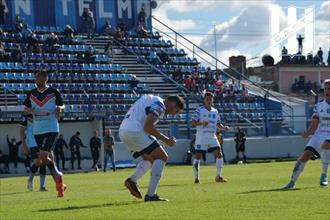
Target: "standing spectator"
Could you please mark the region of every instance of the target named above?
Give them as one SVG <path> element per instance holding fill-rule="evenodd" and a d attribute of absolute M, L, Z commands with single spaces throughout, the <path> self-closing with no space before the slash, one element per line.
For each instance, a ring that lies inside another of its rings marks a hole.
<path fill-rule="evenodd" d="M 27 26 L 25 23 L 24 19 L 17 15 L 15 18 L 15 28 L 16 32 L 20 33 L 23 29 L 25 29 Z"/>
<path fill-rule="evenodd" d="M 234 139 L 236 143 L 236 160 L 238 163 L 239 159 L 239 153 L 241 152 L 243 156 L 243 161 L 246 162 L 245 147 L 246 137 L 245 139 L 245 134 L 241 128 L 239 127 L 238 126 L 237 133 L 235 135 L 235 139 Z"/>
<path fill-rule="evenodd" d="M 330 65 L 330 51 L 329 49 L 327 61 L 329 67 Z"/>
<path fill-rule="evenodd" d="M 82 147 L 86 147 L 83 144 L 81 139 L 80 138 L 80 132 L 77 131 L 70 139 L 69 146 L 70 146 L 71 156 L 71 166 L 73 171 L 74 169 L 75 154 L 77 157 L 78 165 L 78 169 L 81 170 L 81 159 L 80 148 Z"/>
<path fill-rule="evenodd" d="M 321 66 L 323 63 L 323 52 L 321 48 L 322 47 L 320 47 L 317 53 L 317 54 L 319 58 Z"/>
<path fill-rule="evenodd" d="M 82 21 L 83 28 L 87 34 L 89 39 L 91 36 L 93 39 L 94 35 L 95 27 L 95 22 L 92 11 L 91 12 L 88 8 L 84 8 L 83 15 L 82 13 L 83 23 Z"/>
<path fill-rule="evenodd" d="M 10 141 L 8 136 L 7 134 L 7 142 L 9 149 L 9 155 L 10 161 L 14 163 L 15 171 L 16 174 L 17 172 L 17 167 L 19 158 L 18 157 L 18 152 L 19 146 L 20 146 L 22 142 L 20 141 L 18 142 L 17 143 L 15 138 L 12 138 Z"/>
<path fill-rule="evenodd" d="M 106 172 L 107 164 L 110 156 L 111 159 L 112 167 L 112 168 L 115 173 L 116 169 L 115 162 L 114 156 L 115 158 L 114 145 L 114 139 L 111 135 L 111 130 L 109 129 L 105 131 L 105 135 L 103 138 L 104 154 L 105 152 L 104 161 L 103 172 Z"/>
<path fill-rule="evenodd" d="M 70 25 L 66 25 L 64 29 L 63 35 L 64 35 L 65 42 L 68 44 L 73 43 L 74 34 L 74 30 L 73 29 Z"/>
<path fill-rule="evenodd" d="M 138 25 L 143 25 L 141 26 L 146 27 L 146 20 L 145 22 L 146 18 L 146 15 L 144 7 L 142 7 L 140 12 L 138 14 Z"/>
<path fill-rule="evenodd" d="M 9 167 L 10 157 L 8 155 L 4 154 L 3 153 L 0 149 L 0 164 L 2 164 L 2 162 L 5 166 L 4 168 L 0 167 L 0 174 L 8 174 L 9 172 Z"/>
<path fill-rule="evenodd" d="M 1 40 L 0 42 L 0 61 L 4 61 L 5 57 L 5 48 L 3 43 L 2 42 Z"/>
<path fill-rule="evenodd" d="M 114 39 L 118 41 L 124 41 L 124 35 L 121 29 L 118 27 L 114 36 Z"/>
<path fill-rule="evenodd" d="M 94 131 L 94 135 L 90 140 L 90 145 L 91 153 L 93 160 L 93 162 L 92 169 L 96 169 L 96 171 L 99 171 L 97 163 L 98 163 L 99 157 L 99 151 L 101 147 L 101 139 L 99 137 L 99 133 L 96 129 L 96 131 Z"/>
<path fill-rule="evenodd" d="M 0 0 L 0 23 L 1 25 L 5 24 L 5 6 L 3 2 L 3 0 Z"/>
<path fill-rule="evenodd" d="M 298 43 L 298 54 L 300 52 L 302 55 L 303 47 L 303 41 L 304 39 L 300 34 L 297 39 Z"/>
<path fill-rule="evenodd" d="M 54 151 L 56 162 L 58 168 L 60 167 L 59 165 L 59 161 L 60 157 L 62 161 L 62 170 L 67 170 L 65 166 L 65 158 L 63 148 L 64 146 L 67 149 L 69 149 L 67 144 L 63 137 L 63 134 L 60 134 L 58 139 L 57 140 L 55 144 Z"/>

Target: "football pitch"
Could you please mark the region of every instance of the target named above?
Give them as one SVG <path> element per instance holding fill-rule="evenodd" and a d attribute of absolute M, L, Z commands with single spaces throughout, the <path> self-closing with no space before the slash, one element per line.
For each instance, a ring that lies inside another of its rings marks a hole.
<path fill-rule="evenodd" d="M 330 187 L 319 187 L 319 180 L 321 165 L 319 160 L 308 163 L 294 190 L 284 191 L 279 189 L 289 181 L 294 162 L 282 162 L 235 165 L 225 165 L 223 175 L 229 179 L 228 183 L 214 183 L 215 166 L 201 166 L 201 185 L 193 184 L 193 172 L 191 166 L 166 166 L 160 184 L 157 191 L 160 196 L 170 199 L 170 202 L 152 202 L 147 203 L 132 197 L 123 185 L 124 180 L 132 173 L 132 169 L 119 170 L 114 173 L 110 171 L 106 173 L 98 172 L 64 175 L 64 181 L 69 186 L 64 198 L 56 198 L 56 194 L 51 176 L 47 176 L 46 184 L 49 190 L 48 192 L 28 192 L 26 188 L 27 177 L 7 178 L 1 178 L 0 219 L 32 219 L 117 219 L 185 219 L 190 220 L 194 219 L 267 220 L 302 220 L 306 219 L 317 220 L 330 220 Z M 139 182 L 140 189 L 145 195 L 149 180 L 149 172 Z M 35 189 L 39 184 L 39 177 L 35 177 Z"/>

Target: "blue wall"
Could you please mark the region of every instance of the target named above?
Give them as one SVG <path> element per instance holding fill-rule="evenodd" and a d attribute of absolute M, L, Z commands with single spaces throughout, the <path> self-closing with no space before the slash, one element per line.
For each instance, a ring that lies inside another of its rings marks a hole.
<path fill-rule="evenodd" d="M 6 14 L 6 25 L 12 25 L 17 14 L 22 17 L 23 17 L 30 26 L 56 26 L 63 27 L 68 24 L 75 28 L 79 28 L 81 23 L 81 15 L 84 7 L 90 8 L 94 15 L 97 30 L 101 30 L 107 19 L 110 22 L 112 26 L 116 26 L 123 19 L 126 23 L 129 30 L 133 28 L 137 25 L 137 17 L 142 5 L 144 5 L 147 16 L 147 26 L 150 31 L 151 29 L 151 18 L 150 14 L 151 12 L 149 5 L 150 0 L 5 0 Z"/>

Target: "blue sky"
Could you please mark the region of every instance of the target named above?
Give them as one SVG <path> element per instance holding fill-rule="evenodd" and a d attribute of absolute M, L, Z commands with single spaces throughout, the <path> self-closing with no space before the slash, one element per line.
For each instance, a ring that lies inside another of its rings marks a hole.
<path fill-rule="evenodd" d="M 314 51 L 321 46 L 326 52 L 330 47 L 330 35 L 329 37 L 330 27 L 330 0 L 302 0 L 298 1 L 276 0 L 233 0 L 229 1 L 209 0 L 168 0 L 164 1 L 158 0 L 158 7 L 152 14 L 209 52 L 215 55 L 214 30 L 215 25 L 217 35 L 216 39 L 218 59 L 219 58 L 227 63 L 228 56 L 242 54 L 248 57 L 260 56 L 270 45 L 269 20 L 270 14 L 273 8 L 279 8 L 281 15 L 281 25 L 286 24 L 287 7 L 293 5 L 299 8 L 314 6 L 315 10 L 315 37 Z M 154 26 L 163 30 L 161 26 L 154 22 Z M 304 9 L 298 9 L 298 14 L 302 14 Z"/>

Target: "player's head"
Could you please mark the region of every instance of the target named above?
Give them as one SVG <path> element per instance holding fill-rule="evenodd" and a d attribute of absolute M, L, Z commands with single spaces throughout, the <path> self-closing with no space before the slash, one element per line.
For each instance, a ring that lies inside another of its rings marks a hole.
<path fill-rule="evenodd" d="M 75 135 L 79 137 L 80 136 L 80 132 L 78 130 Z"/>
<path fill-rule="evenodd" d="M 183 98 L 179 96 L 174 95 L 172 96 L 168 96 L 165 101 L 164 103 L 166 108 L 166 112 L 164 113 L 171 115 L 175 115 L 182 111 L 184 108 L 184 102 Z"/>
<path fill-rule="evenodd" d="M 98 130 L 95 130 L 94 132 L 94 136 L 97 137 L 99 136 L 99 134 Z"/>
<path fill-rule="evenodd" d="M 324 85 L 324 98 L 328 101 L 326 102 L 330 102 L 330 79 L 325 79 L 323 83 Z"/>
<path fill-rule="evenodd" d="M 41 87 L 45 86 L 48 80 L 48 72 L 45 70 L 37 70 L 35 74 L 35 81 L 37 85 L 37 87 Z"/>
<path fill-rule="evenodd" d="M 108 136 L 112 135 L 111 134 L 111 129 L 106 129 L 105 131 L 105 135 Z"/>
<path fill-rule="evenodd" d="M 59 137 L 61 139 L 63 139 L 63 134 L 60 134 Z"/>
<path fill-rule="evenodd" d="M 212 107 L 214 99 L 214 97 L 213 93 L 209 92 L 206 92 L 204 96 L 204 105 L 209 108 Z"/>

